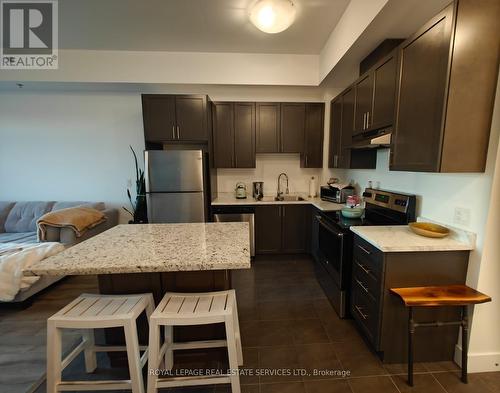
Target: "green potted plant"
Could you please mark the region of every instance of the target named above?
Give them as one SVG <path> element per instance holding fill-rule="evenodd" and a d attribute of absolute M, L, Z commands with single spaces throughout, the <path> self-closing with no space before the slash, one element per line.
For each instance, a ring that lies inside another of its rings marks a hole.
<path fill-rule="evenodd" d="M 122 208 L 126 211 L 132 216 L 132 220 L 129 221 L 129 224 L 139 224 L 148 222 L 147 215 L 146 195 L 145 192 L 146 189 L 145 184 L 144 170 L 140 169 L 138 166 L 138 162 L 136 154 L 131 145 L 130 148 L 134 157 L 136 173 L 136 193 L 135 202 L 133 201 L 131 193 L 129 188 L 127 188 L 127 194 L 131 207 L 131 211 L 125 207 Z"/>

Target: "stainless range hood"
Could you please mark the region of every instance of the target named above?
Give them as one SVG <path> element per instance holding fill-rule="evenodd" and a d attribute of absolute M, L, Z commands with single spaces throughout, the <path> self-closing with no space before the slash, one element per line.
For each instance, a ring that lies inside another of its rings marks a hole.
<path fill-rule="evenodd" d="M 380 131 L 375 134 L 363 134 L 353 137 L 353 144 L 351 145 L 351 149 L 374 149 L 389 148 L 391 144 L 391 130 L 383 130 L 385 131 Z"/>

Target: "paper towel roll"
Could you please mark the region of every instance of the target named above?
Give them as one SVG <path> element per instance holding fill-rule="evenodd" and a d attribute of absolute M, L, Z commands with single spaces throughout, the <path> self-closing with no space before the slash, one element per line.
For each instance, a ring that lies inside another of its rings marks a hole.
<path fill-rule="evenodd" d="M 310 178 L 309 185 L 309 197 L 316 197 L 317 193 L 317 180 L 314 176 Z"/>

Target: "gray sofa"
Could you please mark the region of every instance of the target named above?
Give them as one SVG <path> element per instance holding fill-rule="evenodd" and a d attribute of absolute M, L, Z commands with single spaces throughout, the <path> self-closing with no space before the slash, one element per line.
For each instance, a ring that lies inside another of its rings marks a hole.
<path fill-rule="evenodd" d="M 41 216 L 48 212 L 70 207 L 81 206 L 85 206 L 94 208 L 103 211 L 107 219 L 105 222 L 87 231 L 78 239 L 73 231 L 67 228 L 47 228 L 47 241 L 58 242 L 71 246 L 98 234 L 118 224 L 118 209 L 106 209 L 105 204 L 101 202 L 94 203 L 90 202 L 56 202 L 52 201 L 44 202 L 4 202 L 0 201 L 0 243 L 38 243 L 36 223 Z M 24 301 L 31 296 L 36 293 L 62 278 L 63 277 L 51 277 L 45 276 L 36 282 L 29 290 L 20 292 L 14 300 L 14 302 Z"/>

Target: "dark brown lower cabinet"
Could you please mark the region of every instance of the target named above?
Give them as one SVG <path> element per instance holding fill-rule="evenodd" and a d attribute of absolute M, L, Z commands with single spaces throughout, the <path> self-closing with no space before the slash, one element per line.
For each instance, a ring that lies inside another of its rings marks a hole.
<path fill-rule="evenodd" d="M 464 284 L 466 279 L 469 255 L 469 251 L 411 252 L 400 252 L 384 253 L 359 237 L 355 235 L 353 254 L 351 298 L 351 314 L 360 330 L 386 363 L 405 363 L 407 359 L 407 327 L 408 309 L 404 307 L 400 299 L 389 292 L 389 288 L 412 287 L 430 285 L 443 285 Z M 449 361 L 453 359 L 459 331 L 459 326 L 444 326 L 437 328 L 420 328 L 415 331 L 415 361 Z M 457 307 L 440 307 L 438 308 L 415 308 L 414 313 L 415 322 L 460 320 L 460 312 Z"/>
<path fill-rule="evenodd" d="M 282 205 L 282 247 L 281 251 L 284 253 L 303 253 L 307 252 L 308 246 L 309 223 L 308 219 L 310 210 L 309 206 L 297 205 Z"/>
<path fill-rule="evenodd" d="M 255 209 L 255 230 L 256 252 L 261 254 L 272 253 L 278 253 L 281 248 L 281 206 L 277 205 L 267 205 L 265 206 L 257 206 Z"/>
<path fill-rule="evenodd" d="M 308 218 L 310 217 L 310 206 L 306 205 L 264 205 L 255 207 L 255 228 L 256 250 L 257 254 L 299 253 L 307 252 L 309 244 L 310 231 Z"/>

